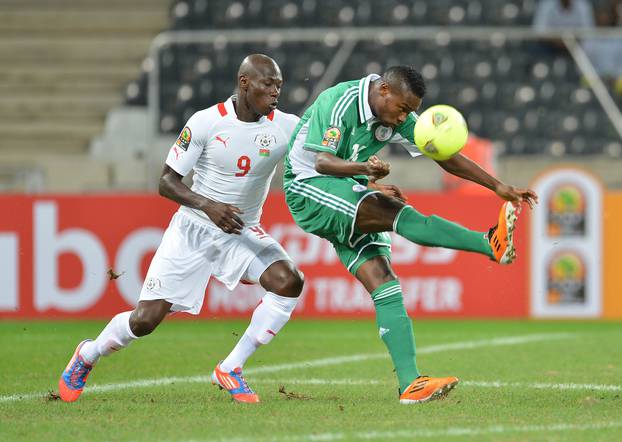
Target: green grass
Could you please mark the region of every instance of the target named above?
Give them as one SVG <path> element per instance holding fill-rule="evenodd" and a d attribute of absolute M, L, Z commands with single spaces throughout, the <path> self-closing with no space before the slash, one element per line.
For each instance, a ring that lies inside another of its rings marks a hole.
<path fill-rule="evenodd" d="M 80 339 L 96 336 L 104 322 L 0 322 L 0 440 L 102 440 L 167 441 L 214 440 L 241 441 L 280 440 L 358 440 L 365 436 L 371 440 L 475 440 L 622 440 L 622 388 L 602 390 L 587 387 L 567 388 L 534 388 L 534 384 L 585 384 L 622 385 L 622 325 L 611 322 L 444 321 L 415 321 L 420 371 L 432 375 L 457 375 L 463 382 L 446 399 L 414 406 L 399 405 L 390 359 L 381 356 L 337 365 L 318 365 L 315 360 L 359 354 L 386 354 L 372 321 L 292 321 L 270 345 L 264 347 L 247 363 L 247 380 L 261 396 L 262 404 L 248 406 L 232 403 L 227 394 L 199 379 L 192 382 L 183 378 L 209 375 L 216 362 L 227 354 L 246 327 L 246 321 L 167 321 L 153 335 L 133 343 L 128 349 L 101 360 L 89 379 L 89 387 L 177 376 L 174 384 L 137 386 L 86 393 L 73 405 L 46 399 L 46 391 L 55 390 L 59 375 Z M 488 345 L 491 338 L 544 334 L 543 339 L 509 345 Z M 475 348 L 446 350 L 434 346 L 468 341 L 480 343 Z M 255 369 L 312 361 L 305 367 L 259 372 Z M 503 382 L 501 387 L 477 386 L 474 382 Z M 296 398 L 278 392 L 281 387 Z M 6 399 L 18 395 L 26 395 L 21 399 Z"/>

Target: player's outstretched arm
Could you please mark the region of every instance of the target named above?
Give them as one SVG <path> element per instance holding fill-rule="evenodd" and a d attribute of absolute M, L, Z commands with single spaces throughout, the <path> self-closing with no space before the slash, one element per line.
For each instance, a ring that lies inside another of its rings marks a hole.
<path fill-rule="evenodd" d="M 437 162 L 445 171 L 461 178 L 469 180 L 481 185 L 493 191 L 500 197 L 507 201 L 511 201 L 516 203 L 527 202 L 532 209 L 538 201 L 538 196 L 533 190 L 529 189 L 516 188 L 515 186 L 505 184 L 489 174 L 476 163 L 462 154 L 458 154 L 447 160 Z"/>
<path fill-rule="evenodd" d="M 181 181 L 183 177 L 169 166 L 165 165 L 160 178 L 159 185 L 159 194 L 182 205 L 203 211 L 222 230 L 227 233 L 239 234 L 244 225 L 243 221 L 237 215 L 243 212 L 234 206 L 209 199 L 199 194 L 194 192 Z"/>
<path fill-rule="evenodd" d="M 367 162 L 356 162 L 344 160 L 332 154 L 325 152 L 318 152 L 315 162 L 315 170 L 321 174 L 341 177 L 345 177 L 361 175 L 366 175 L 375 180 L 383 178 L 389 174 L 390 169 L 390 165 L 374 156 L 370 157 Z"/>

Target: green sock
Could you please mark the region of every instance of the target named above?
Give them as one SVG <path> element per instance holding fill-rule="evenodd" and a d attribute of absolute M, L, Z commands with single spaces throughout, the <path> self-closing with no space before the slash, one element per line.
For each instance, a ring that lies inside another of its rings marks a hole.
<path fill-rule="evenodd" d="M 442 247 L 467 251 L 477 252 L 492 258 L 493 256 L 492 250 L 486 237 L 484 232 L 479 232 L 470 230 L 460 225 L 444 219 L 435 215 L 429 216 L 425 216 L 410 206 L 406 206 L 398 213 L 394 227 L 395 232 L 404 237 L 412 242 L 425 246 Z"/>
<path fill-rule="evenodd" d="M 395 280 L 383 284 L 374 290 L 371 295 L 376 309 L 376 320 L 381 338 L 388 349 L 395 367 L 401 392 L 408 387 L 419 374 L 416 364 L 416 356 L 415 343 L 412 324 L 404 306 L 402 293 L 399 281 Z"/>

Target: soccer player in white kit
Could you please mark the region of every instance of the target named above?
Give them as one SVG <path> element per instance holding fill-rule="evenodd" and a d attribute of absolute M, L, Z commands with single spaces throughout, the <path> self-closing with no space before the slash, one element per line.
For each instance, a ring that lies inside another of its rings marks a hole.
<path fill-rule="evenodd" d="M 260 216 L 276 166 L 287 151 L 287 145 L 298 121 L 298 117 L 278 111 L 276 107 L 283 80 L 279 67 L 274 60 L 262 54 L 253 54 L 244 59 L 238 73 L 238 95 L 193 115 L 170 150 L 160 179 L 159 190 L 161 195 L 179 203 L 181 207 L 174 215 L 148 270 L 136 309 L 116 315 L 95 340 L 85 340 L 80 343 L 58 382 L 61 400 L 69 402 L 77 400 L 83 390 L 87 378 L 98 359 L 128 346 L 133 340 L 151 333 L 169 312 L 178 311 L 199 314 L 209 278 L 213 276 L 232 289 L 241 281 L 261 284 L 267 291 L 254 312 L 249 326 L 229 356 L 217 365 L 212 374 L 212 382 L 229 392 L 234 400 L 241 402 L 259 402 L 259 398 L 245 381 L 240 368 L 259 346 L 269 343 L 290 318 L 303 287 L 303 277 L 283 248 L 260 227 Z M 195 173 L 191 190 L 181 181 L 193 168 Z"/>

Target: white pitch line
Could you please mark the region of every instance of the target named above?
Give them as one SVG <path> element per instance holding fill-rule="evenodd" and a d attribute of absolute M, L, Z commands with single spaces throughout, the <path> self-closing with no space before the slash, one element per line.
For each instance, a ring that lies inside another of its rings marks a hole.
<path fill-rule="evenodd" d="M 218 440 L 230 442 L 248 442 L 255 441 L 278 442 L 282 441 L 305 442 L 327 442 L 345 440 L 387 440 L 399 438 L 417 439 L 422 438 L 436 438 L 462 436 L 477 436 L 510 433 L 523 433 L 573 431 L 583 431 L 622 428 L 622 422 L 601 422 L 603 423 L 579 424 L 568 424 L 564 423 L 544 425 L 512 426 L 497 425 L 483 428 L 477 427 L 454 427 L 438 430 L 427 430 L 423 429 L 394 431 L 377 431 L 344 433 L 346 432 L 308 434 L 304 435 L 292 435 L 262 439 L 257 437 L 247 438 L 229 438 Z"/>
<path fill-rule="evenodd" d="M 435 353 L 451 350 L 462 350 L 487 347 L 515 345 L 533 342 L 568 338 L 575 335 L 570 333 L 552 333 L 548 334 L 535 334 L 505 337 L 434 345 L 421 348 L 417 350 L 417 355 Z M 271 373 L 288 370 L 328 366 L 374 359 L 388 359 L 388 353 L 372 353 L 311 360 L 296 363 L 272 365 L 253 368 L 245 370 L 245 374 Z M 99 385 L 95 384 L 86 388 L 83 394 L 91 392 L 99 392 L 164 385 L 169 385 L 175 383 L 202 383 L 211 382 L 209 376 L 193 376 L 191 377 L 171 377 L 139 380 L 122 383 L 115 383 Z M 46 393 L 24 393 L 5 396 L 0 396 L 0 403 L 44 397 Z"/>
<path fill-rule="evenodd" d="M 506 382 L 496 381 L 492 382 L 478 381 L 465 381 L 460 383 L 460 385 L 477 387 L 494 388 L 522 388 L 541 389 L 564 390 L 592 390 L 614 392 L 618 392 L 622 391 L 622 385 L 590 384 L 562 383 L 534 383 Z"/>
<path fill-rule="evenodd" d="M 428 346 L 416 350 L 417 355 L 436 353 L 451 350 L 462 350 L 487 347 L 515 345 L 539 341 L 561 339 L 566 339 L 575 335 L 568 333 L 552 333 L 550 334 L 535 334 L 470 341 L 466 341 Z M 390 356 L 386 353 L 370 353 L 339 357 L 326 358 L 294 363 L 260 367 L 245 370 L 245 374 L 254 374 L 288 370 L 303 368 L 337 365 L 344 363 L 375 359 L 386 359 Z"/>
<path fill-rule="evenodd" d="M 460 381 L 459 386 L 470 387 L 497 388 L 516 388 L 539 389 L 570 390 L 593 390 L 611 392 L 618 392 L 622 391 L 622 385 L 592 384 L 560 383 L 528 383 L 514 382 L 492 381 Z M 393 383 L 392 381 L 381 381 L 373 379 L 320 379 L 316 378 L 304 379 L 277 379 L 262 378 L 253 380 L 252 384 L 273 383 L 300 385 L 389 385 Z"/>

